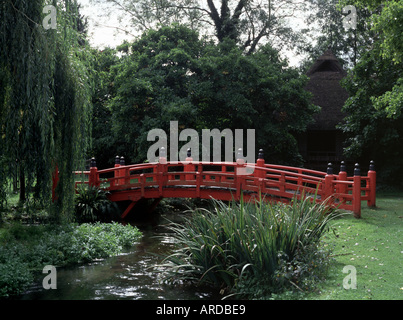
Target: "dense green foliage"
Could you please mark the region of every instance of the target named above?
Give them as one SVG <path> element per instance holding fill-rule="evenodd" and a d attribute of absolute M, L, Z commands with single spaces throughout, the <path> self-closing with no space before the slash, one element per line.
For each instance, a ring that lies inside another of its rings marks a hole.
<path fill-rule="evenodd" d="M 81 154 L 85 152 L 88 141 L 90 108 L 88 74 L 84 61 L 85 52 L 80 31 L 78 8 L 75 0 L 54 0 L 50 3 L 57 8 L 57 29 L 46 29 L 41 25 L 46 16 L 42 11 L 47 3 L 43 0 L 7 0 L 0 3 L 0 111 L 0 156 L 2 167 L 0 174 L 0 196 L 5 194 L 11 180 L 20 182 L 20 200 L 24 201 L 31 195 L 46 206 L 50 204 L 52 173 L 58 168 L 60 175 L 58 190 L 59 197 L 54 212 L 56 220 L 68 220 L 72 212 L 73 194 L 72 189 L 73 181 L 72 172 Z M 0 203 L 4 203 L 5 197 L 1 196 Z"/>
<path fill-rule="evenodd" d="M 136 227 L 129 225 L 124 226 L 117 223 L 104 224 L 98 223 L 93 224 L 67 225 L 62 227 L 50 226 L 27 226 L 17 223 L 4 226 L 0 231 L 0 297 L 22 293 L 33 281 L 35 276 L 40 273 L 45 265 L 52 265 L 59 267 L 89 262 L 95 259 L 100 259 L 119 254 L 123 249 L 131 246 L 142 235 Z"/>
<path fill-rule="evenodd" d="M 345 151 L 350 158 L 359 159 L 363 161 L 376 160 L 380 181 L 391 184 L 401 184 L 403 180 L 402 143 L 403 132 L 402 95 L 403 72 L 400 45 L 400 39 L 403 32 L 401 20 L 402 19 L 403 1 L 391 1 L 381 7 L 380 13 L 373 13 L 369 19 L 372 23 L 372 30 L 378 35 L 370 50 L 363 55 L 357 64 L 350 72 L 348 78 L 344 80 L 344 85 L 348 91 L 350 96 L 344 107 L 347 116 L 341 127 L 348 136 L 347 145 Z M 376 9 L 382 1 L 355 1 L 356 6 L 368 5 L 372 9 Z"/>
<path fill-rule="evenodd" d="M 347 29 L 343 26 L 347 19 L 347 13 L 343 13 L 343 8 L 351 4 L 350 1 L 341 3 L 339 0 L 320 0 L 311 2 L 312 9 L 305 20 L 309 27 L 304 30 L 309 36 L 310 41 L 297 48 L 299 52 L 308 54 L 307 59 L 302 62 L 303 71 L 306 72 L 313 62 L 327 50 L 330 48 L 339 61 L 346 70 L 356 65 L 362 55 L 366 52 L 371 49 L 371 46 L 374 41 L 375 33 L 369 30 L 371 25 L 367 19 L 373 12 L 366 7 L 355 7 L 356 13 L 356 26 Z"/>
<path fill-rule="evenodd" d="M 140 39 L 130 44 L 121 45 L 120 50 L 127 53 L 113 70 L 116 74 L 113 84 L 116 88 L 116 95 L 111 99 L 110 106 L 117 151 L 110 158 L 123 153 L 130 163 L 141 162 L 146 159 L 147 150 L 153 144 L 147 141 L 147 134 L 151 129 L 160 128 L 169 133 L 170 121 L 179 121 L 179 129 L 190 128 L 197 130 L 201 136 L 201 129 L 256 129 L 256 147 L 265 149 L 266 158 L 273 162 L 300 164 L 300 159 L 293 133 L 303 131 L 318 109 L 310 103 L 310 94 L 302 88 L 308 79 L 291 68 L 286 68 L 286 63 L 280 59 L 278 53 L 269 46 L 265 46 L 252 55 L 245 56 L 233 41 L 228 40 L 218 44 L 200 40 L 197 33 L 178 24 L 145 33 Z"/>
<path fill-rule="evenodd" d="M 297 46 L 300 36 L 279 19 L 305 7 L 301 1 L 270 1 L 263 9 L 258 1 L 207 1 L 208 9 L 197 7 L 194 1 L 159 2 L 169 10 L 154 7 L 155 1 L 141 0 L 142 6 L 133 7 L 133 0 L 122 1 L 133 12 L 146 12 L 150 15 L 134 15 L 132 21 L 144 24 L 145 33 L 132 43 L 124 43 L 116 49 L 90 49 L 86 40 L 86 26 L 76 0 L 3 0 L 0 5 L 0 224 L 5 210 L 8 216 L 16 212 L 15 220 L 23 218 L 32 223 L 44 217 L 58 223 L 69 221 L 86 222 L 112 219 L 116 208 L 107 198 L 105 192 L 95 188 L 84 189 L 75 197 L 72 171 L 82 166 L 85 157 L 96 156 L 100 168 L 111 166 L 116 155 L 124 155 L 127 162 L 143 162 L 152 143 L 146 140 L 150 129 L 160 128 L 168 132 L 170 121 L 179 121 L 179 129 L 192 128 L 199 132 L 203 129 L 256 129 L 256 148 L 264 148 L 267 162 L 296 165 L 302 164 L 294 136 L 305 130 L 318 108 L 310 103 L 310 94 L 303 89 L 307 79 L 280 58 L 280 51 L 272 49 L 285 43 Z M 207 282 L 224 287 L 238 297 L 261 298 L 288 288 L 308 290 L 324 275 L 329 264 L 329 251 L 321 247 L 321 239 L 333 216 L 326 216 L 323 206 L 311 206 L 307 199 L 291 206 L 258 204 L 217 204 L 214 213 L 199 212 L 183 226 L 172 226 L 181 248 L 166 259 L 167 281 Z M 351 159 L 365 163 L 376 160 L 379 181 L 391 184 L 401 184 L 403 180 L 403 82 L 402 65 L 403 1 L 360 0 L 322 1 L 311 0 L 314 10 L 307 21 L 320 27 L 317 43 L 304 48 L 315 60 L 329 45 L 351 70 L 343 83 L 350 95 L 344 107 L 347 117 L 340 127 L 347 136 L 345 154 Z M 139 236 L 138 229 L 116 224 L 92 224 L 52 226 L 27 226 L 4 223 L 5 228 L 0 229 L 0 297 L 19 293 L 34 280 L 33 273 L 47 264 L 59 266 L 85 262 L 117 254 Z M 358 6 L 357 30 L 343 30 L 340 8 L 349 4 Z M 42 28 L 44 6 L 49 3 L 57 7 L 57 29 Z M 55 203 L 51 202 L 52 175 L 58 168 L 60 177 Z M 12 209 L 5 203 L 18 188 L 20 203 Z M 211 41 L 212 37 L 200 37 L 212 31 L 218 42 Z M 289 12 L 278 10 L 285 3 L 290 4 Z M 214 28 L 204 31 L 207 20 Z"/>
<path fill-rule="evenodd" d="M 114 81 L 114 73 L 112 69 L 119 62 L 119 58 L 115 49 L 107 48 L 103 50 L 91 49 L 93 62 L 93 84 L 92 103 L 93 109 L 91 125 L 92 125 L 92 131 L 91 148 L 89 152 L 89 156 L 95 156 L 98 167 L 103 168 L 110 167 L 114 162 L 114 158 L 119 154 L 125 154 L 124 148 L 119 147 L 122 143 L 120 139 L 116 139 L 112 131 L 112 112 L 109 106 L 111 98 L 115 96 L 116 88 Z"/>
<path fill-rule="evenodd" d="M 332 212 L 323 204 L 312 204 L 310 196 L 301 201 L 295 200 L 292 205 L 270 204 L 263 201 L 255 204 L 241 202 L 227 205 L 217 201 L 214 212 L 199 210 L 183 225 L 172 224 L 169 229 L 173 231 L 179 248 L 166 258 L 158 268 L 163 274 L 164 281 L 172 284 L 188 281 L 195 283 L 208 283 L 220 288 L 226 288 L 229 293 L 251 298 L 257 298 L 280 292 L 285 288 L 302 287 L 311 289 L 316 281 L 324 275 L 329 262 L 329 252 L 321 247 L 321 237 L 329 230 L 329 222 L 340 214 L 336 212 Z"/>

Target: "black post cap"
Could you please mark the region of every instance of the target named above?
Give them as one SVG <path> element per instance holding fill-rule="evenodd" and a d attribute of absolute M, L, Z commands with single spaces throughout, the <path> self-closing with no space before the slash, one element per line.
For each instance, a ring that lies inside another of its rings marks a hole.
<path fill-rule="evenodd" d="M 191 157 L 191 148 L 188 148 L 187 151 L 187 157 Z"/>
<path fill-rule="evenodd" d="M 115 159 L 115 164 L 120 164 L 120 157 L 117 155 Z"/>
<path fill-rule="evenodd" d="M 341 161 L 340 170 L 340 172 L 345 172 L 346 170 L 346 166 L 344 161 Z"/>
<path fill-rule="evenodd" d="M 120 165 L 124 166 L 125 164 L 125 160 L 123 156 L 120 158 Z"/>
<path fill-rule="evenodd" d="M 333 167 L 332 163 L 328 163 L 327 172 L 327 174 L 332 175 L 333 173 Z"/>
<path fill-rule="evenodd" d="M 92 157 L 90 163 L 90 167 L 96 167 L 96 161 L 94 157 Z"/>
<path fill-rule="evenodd" d="M 370 162 L 369 170 L 371 171 L 375 171 L 375 163 L 373 160 L 371 161 Z"/>
<path fill-rule="evenodd" d="M 264 153 L 263 149 L 260 149 L 258 155 L 258 159 L 264 159 Z"/>
<path fill-rule="evenodd" d="M 355 164 L 354 172 L 354 176 L 360 176 L 361 174 L 361 172 L 360 167 L 358 163 Z"/>

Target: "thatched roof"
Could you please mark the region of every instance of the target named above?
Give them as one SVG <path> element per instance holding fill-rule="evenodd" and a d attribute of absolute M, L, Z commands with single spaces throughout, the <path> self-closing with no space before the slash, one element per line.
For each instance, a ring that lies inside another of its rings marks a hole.
<path fill-rule="evenodd" d="M 317 60 L 309 70 L 307 74 L 310 79 L 306 87 L 307 90 L 313 93 L 313 103 L 321 107 L 322 111 L 317 115 L 315 117 L 315 123 L 310 126 L 309 129 L 314 130 L 334 130 L 336 125 L 343 120 L 345 114 L 341 112 L 341 109 L 348 97 L 347 91 L 341 87 L 340 82 L 341 79 L 346 76 L 346 73 L 330 49 L 317 59 Z"/>

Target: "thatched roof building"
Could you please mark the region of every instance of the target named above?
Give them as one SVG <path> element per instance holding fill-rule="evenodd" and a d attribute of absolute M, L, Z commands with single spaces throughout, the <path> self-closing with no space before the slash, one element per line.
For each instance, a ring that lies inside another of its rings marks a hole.
<path fill-rule="evenodd" d="M 337 130 L 336 126 L 344 119 L 345 115 L 341 110 L 348 96 L 347 91 L 341 86 L 340 82 L 347 74 L 339 62 L 330 49 L 317 59 L 307 73 L 310 79 L 306 87 L 307 90 L 313 93 L 313 103 L 321 107 L 321 112 L 315 116 L 315 122 L 309 126 L 305 135 L 299 139 L 300 151 L 305 160 L 305 166 L 315 169 L 325 169 L 329 162 L 336 164 L 342 160 L 342 145 L 343 137 L 341 131 Z"/>
<path fill-rule="evenodd" d="M 348 93 L 340 84 L 340 82 L 347 74 L 341 66 L 339 62 L 330 49 L 321 56 L 317 60 L 307 73 L 310 80 L 306 88 L 309 91 L 313 93 L 313 103 L 320 106 L 322 110 L 320 114 L 316 115 L 315 122 L 311 127 L 311 129 L 322 130 L 331 130 L 335 129 L 336 125 L 342 121 L 345 116 L 341 109 L 348 97 Z"/>

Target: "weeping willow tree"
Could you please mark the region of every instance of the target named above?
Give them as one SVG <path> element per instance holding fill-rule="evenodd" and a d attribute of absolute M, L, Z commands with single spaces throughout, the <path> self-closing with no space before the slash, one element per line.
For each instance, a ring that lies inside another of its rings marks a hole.
<path fill-rule="evenodd" d="M 89 134 L 90 96 L 85 56 L 85 48 L 82 43 L 82 37 L 77 30 L 78 5 L 75 0 L 3 0 L 0 4 L 0 134 L 0 160 L 2 169 L 0 173 L 0 202 L 5 200 L 4 196 L 13 178 L 18 178 L 20 185 L 20 200 L 24 201 L 33 199 L 50 208 L 57 221 L 69 219 L 72 208 L 74 194 L 72 173 L 86 148 Z M 51 199 L 52 177 L 55 170 L 59 170 L 58 199 L 52 204 Z M 50 16 L 57 21 L 56 28 L 46 28 L 44 21 L 49 20 L 50 13 L 43 9 L 49 4 L 53 5 L 57 10 L 55 16 Z"/>

